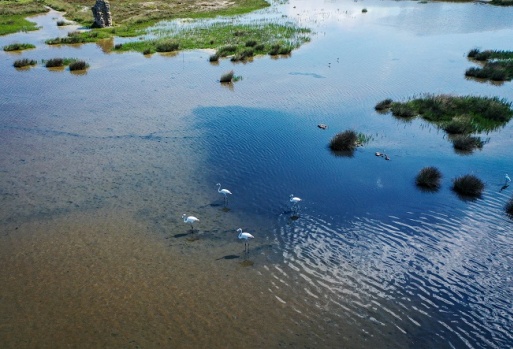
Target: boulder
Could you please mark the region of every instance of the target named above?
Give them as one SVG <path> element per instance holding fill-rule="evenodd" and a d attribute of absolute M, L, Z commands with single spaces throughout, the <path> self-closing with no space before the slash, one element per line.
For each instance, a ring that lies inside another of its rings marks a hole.
<path fill-rule="evenodd" d="M 112 18 L 110 10 L 110 3 L 106 0 L 96 0 L 95 5 L 91 8 L 93 13 L 94 19 L 94 26 L 101 28 L 108 27 L 112 26 Z"/>

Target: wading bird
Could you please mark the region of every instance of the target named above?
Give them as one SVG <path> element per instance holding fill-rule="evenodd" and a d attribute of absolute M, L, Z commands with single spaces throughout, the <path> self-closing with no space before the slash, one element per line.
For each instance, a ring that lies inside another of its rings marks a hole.
<path fill-rule="evenodd" d="M 193 227 L 193 223 L 194 223 L 200 220 L 199 219 L 193 216 L 188 216 L 185 214 L 182 215 L 182 216 L 184 223 L 187 223 L 191 224 L 191 229 L 194 233 Z"/>
<path fill-rule="evenodd" d="M 508 174 L 505 174 L 505 185 L 510 185 L 508 184 L 512 181 L 511 180 Z"/>
<path fill-rule="evenodd" d="M 225 203 L 227 203 L 227 194 L 232 195 L 232 193 L 227 189 L 221 189 L 221 185 L 222 184 L 218 183 L 215 185 L 218 186 L 218 193 L 223 194 L 224 196 Z"/>
<path fill-rule="evenodd" d="M 237 231 L 238 233 L 239 231 L 238 239 L 243 239 L 245 242 L 245 248 L 244 252 L 247 253 L 249 253 L 249 239 L 253 239 L 255 237 L 249 233 L 245 232 L 242 231 L 242 228 L 238 228 Z"/>

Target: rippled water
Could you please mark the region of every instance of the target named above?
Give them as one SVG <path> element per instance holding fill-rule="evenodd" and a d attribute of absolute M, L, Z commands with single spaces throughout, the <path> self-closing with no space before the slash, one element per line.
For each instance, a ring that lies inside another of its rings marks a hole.
<path fill-rule="evenodd" d="M 240 21 L 290 20 L 313 29 L 312 41 L 285 58 L 258 57 L 246 65 L 223 60 L 217 65 L 208 64 L 209 52 L 193 51 L 170 55 L 109 54 L 113 41 L 76 47 L 47 47 L 43 41 L 73 29 L 56 27 L 57 12 L 35 18 L 42 31 L 0 37 L 1 46 L 17 41 L 36 43 L 37 49 L 16 54 L 0 52 L 0 127 L 2 151 L 0 158 L 0 264 L 0 339 L 5 347 L 67 346 L 104 347 L 256 347 L 505 348 L 513 346 L 512 221 L 503 210 L 513 193 L 511 187 L 502 189 L 504 173 L 513 173 L 509 150 L 513 145 L 513 124 L 481 136 L 489 142 L 473 155 L 456 154 L 443 132 L 421 120 L 406 122 L 373 111 L 375 103 L 388 97 L 400 100 L 427 92 L 498 96 L 513 101 L 511 82 L 497 85 L 464 79 L 464 70 L 474 64 L 465 59 L 470 48 L 511 50 L 513 8 L 501 8 L 478 4 L 464 4 L 370 1 L 327 1 L 322 3 L 303 0 L 276 5 Z M 84 76 L 38 67 L 19 71 L 11 66 L 19 57 L 41 60 L 60 56 L 84 58 L 92 65 Z M 335 133 L 350 128 L 371 136 L 370 142 L 350 155 L 332 154 L 326 145 Z M 452 178 L 473 172 L 487 184 L 482 198 L 471 201 L 456 196 L 450 188 Z M 438 167 L 444 176 L 441 189 L 435 193 L 420 192 L 413 183 L 418 170 L 429 165 Z M 230 86 L 218 84 L 219 75 L 231 68 L 244 79 Z M 239 227 L 255 235 L 247 256 L 235 230 Z M 182 212 L 200 217 L 193 233 L 180 219 Z M 214 184 L 218 182 L 233 192 L 226 207 Z M 303 198 L 296 215 L 287 199 L 291 193 Z M 374 156 L 375 151 L 386 151 L 391 161 Z M 316 127 L 317 123 L 328 123 L 327 131 Z"/>

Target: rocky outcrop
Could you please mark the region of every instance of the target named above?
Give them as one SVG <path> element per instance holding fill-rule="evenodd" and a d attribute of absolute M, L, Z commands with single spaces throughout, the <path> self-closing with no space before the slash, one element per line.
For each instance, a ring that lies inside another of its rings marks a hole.
<path fill-rule="evenodd" d="M 101 28 L 108 27 L 112 26 L 112 18 L 110 10 L 110 3 L 106 0 L 96 0 L 95 5 L 91 8 L 93 13 L 94 19 L 94 26 Z"/>

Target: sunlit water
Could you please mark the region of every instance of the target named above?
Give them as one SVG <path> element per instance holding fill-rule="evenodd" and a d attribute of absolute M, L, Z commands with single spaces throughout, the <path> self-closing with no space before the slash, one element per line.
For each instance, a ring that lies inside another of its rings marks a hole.
<path fill-rule="evenodd" d="M 196 51 L 146 57 L 138 53 L 108 53 L 119 40 L 73 47 L 48 47 L 43 41 L 77 28 L 55 26 L 62 15 L 55 12 L 34 19 L 43 29 L 0 38 L 1 47 L 16 41 L 36 43 L 37 49 L 18 53 L 0 52 L 0 127 L 2 151 L 0 158 L 1 237 L 0 242 L 0 341 L 3 347 L 204 347 L 507 348 L 513 346 L 512 220 L 504 213 L 504 205 L 513 196 L 512 187 L 503 188 L 505 172 L 512 174 L 513 124 L 481 136 L 489 142 L 469 156 L 455 153 L 445 133 L 421 120 L 406 122 L 373 111 L 375 103 L 389 97 L 400 101 L 426 92 L 496 96 L 513 101 L 512 82 L 497 85 L 465 79 L 464 70 L 473 65 L 465 56 L 471 48 L 513 50 L 513 9 L 470 4 L 369 1 L 327 1 L 322 3 L 304 0 L 275 5 L 239 21 L 294 21 L 313 30 L 311 42 L 279 60 L 261 56 L 248 63 L 208 63 L 209 52 Z M 11 67 L 16 58 L 48 59 L 56 57 L 84 58 L 91 66 L 85 75 L 45 69 L 41 64 L 25 71 Z M 350 155 L 332 154 L 327 146 L 333 134 L 350 128 L 371 136 L 370 142 Z M 475 174 L 487 184 L 482 198 L 463 200 L 450 190 L 452 178 L 469 173 Z M 437 166 L 443 174 L 442 188 L 433 194 L 415 188 L 415 175 L 424 166 Z M 232 68 L 243 79 L 230 86 L 218 84 L 219 75 Z M 247 256 L 236 236 L 238 226 L 254 235 Z M 181 219 L 182 212 L 199 217 L 194 233 Z M 218 182 L 233 192 L 225 206 L 214 184 Z M 303 199 L 296 214 L 287 199 L 291 193 Z M 386 151 L 391 161 L 375 156 L 375 151 Z M 326 131 L 317 128 L 318 122 L 328 124 Z"/>

